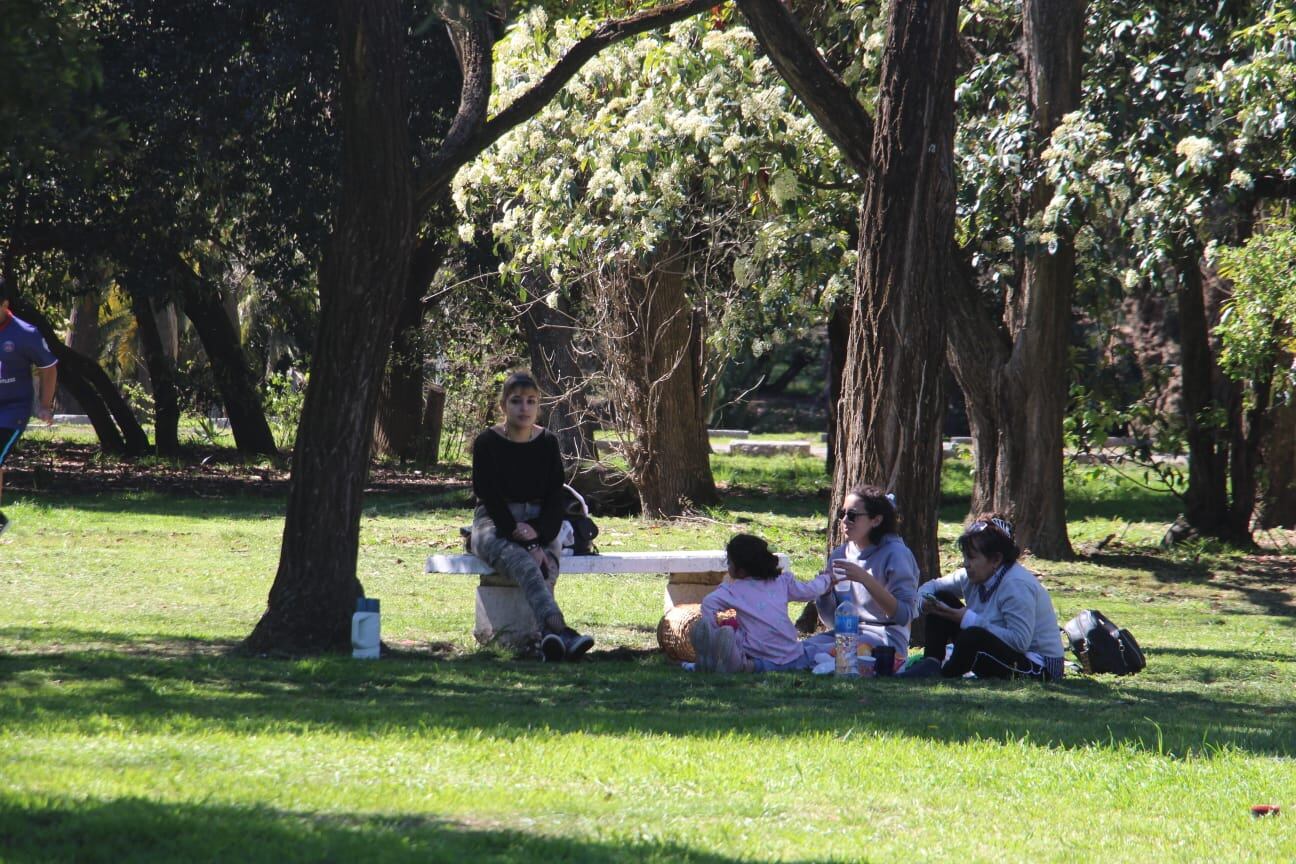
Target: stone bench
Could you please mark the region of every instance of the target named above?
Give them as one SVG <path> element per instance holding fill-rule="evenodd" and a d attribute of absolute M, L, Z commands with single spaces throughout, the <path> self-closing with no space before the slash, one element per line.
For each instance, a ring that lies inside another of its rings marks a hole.
<path fill-rule="evenodd" d="M 724 551 L 701 551 L 625 552 L 563 557 L 560 564 L 560 575 L 585 574 L 666 574 L 663 615 L 677 605 L 699 603 L 728 574 Z M 538 626 L 521 590 L 506 577 L 498 576 L 489 565 L 472 554 L 435 554 L 428 557 L 424 572 L 431 574 L 479 575 L 481 580 L 476 592 L 474 637 L 481 644 L 497 642 L 510 646 L 524 645 L 538 630 Z M 788 555 L 782 553 L 778 558 L 783 569 L 789 566 Z"/>
<path fill-rule="evenodd" d="M 803 441 L 752 441 L 733 441 L 729 446 L 729 453 L 736 455 L 771 456 L 785 455 L 811 457 L 811 442 Z"/>

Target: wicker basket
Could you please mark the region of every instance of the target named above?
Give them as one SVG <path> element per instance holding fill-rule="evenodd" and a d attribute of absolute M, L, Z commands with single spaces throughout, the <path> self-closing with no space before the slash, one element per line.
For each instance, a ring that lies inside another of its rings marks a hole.
<path fill-rule="evenodd" d="M 663 616 L 658 625 L 656 633 L 659 646 L 669 659 L 678 662 L 693 662 L 697 659 L 690 640 L 691 627 L 701 618 L 700 604 L 682 604 L 674 607 Z"/>

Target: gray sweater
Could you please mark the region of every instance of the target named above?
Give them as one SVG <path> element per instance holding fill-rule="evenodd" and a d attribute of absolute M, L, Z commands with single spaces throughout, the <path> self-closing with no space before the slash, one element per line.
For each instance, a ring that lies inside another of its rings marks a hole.
<path fill-rule="evenodd" d="M 983 599 L 978 586 L 969 583 L 966 570 L 961 568 L 947 576 L 924 583 L 919 590 L 919 600 L 943 590 L 951 591 L 964 599 L 968 609 L 962 623 L 962 628 L 981 627 L 992 633 L 1010 647 L 1027 655 L 1034 653 L 1043 658 L 1062 658 L 1063 650 L 1056 614 L 1049 594 L 1037 577 L 1018 563 L 1014 563 L 1005 573 L 988 598 Z M 994 585 L 993 575 L 986 585 Z"/>
<path fill-rule="evenodd" d="M 897 600 L 895 616 L 888 616 L 862 584 L 853 582 L 839 583 L 839 590 L 849 586 L 852 602 L 860 609 L 861 633 L 874 635 L 871 643 L 879 644 L 883 641 L 895 648 L 899 656 L 905 656 L 908 649 L 911 622 L 917 612 L 919 572 L 916 559 L 898 534 L 886 534 L 878 544 L 861 550 L 850 544 L 844 544 L 829 552 L 827 569 L 831 569 L 833 560 L 847 559 L 858 563 L 887 588 Z M 815 601 L 820 621 L 831 631 L 840 594 L 830 589 Z M 883 624 L 873 624 L 869 622 L 887 622 Z"/>

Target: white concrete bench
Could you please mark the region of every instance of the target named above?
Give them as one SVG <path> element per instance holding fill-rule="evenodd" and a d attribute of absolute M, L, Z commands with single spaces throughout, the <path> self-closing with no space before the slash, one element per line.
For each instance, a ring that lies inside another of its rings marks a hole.
<path fill-rule="evenodd" d="M 699 603 L 728 573 L 724 551 L 627 552 L 562 557 L 559 575 L 586 574 L 665 574 L 667 578 L 664 597 L 664 613 L 681 604 Z M 434 574 L 480 575 L 481 579 L 476 594 L 474 636 L 481 645 L 496 641 L 509 645 L 521 645 L 538 633 L 538 626 L 521 590 L 506 577 L 498 576 L 488 564 L 471 554 L 435 554 L 428 557 L 424 572 Z M 779 557 L 781 567 L 789 567 L 788 555 L 782 553 Z"/>
<path fill-rule="evenodd" d="M 735 441 L 729 444 L 729 453 L 734 454 L 761 456 L 787 455 L 808 457 L 812 455 L 810 442 L 806 441 Z"/>

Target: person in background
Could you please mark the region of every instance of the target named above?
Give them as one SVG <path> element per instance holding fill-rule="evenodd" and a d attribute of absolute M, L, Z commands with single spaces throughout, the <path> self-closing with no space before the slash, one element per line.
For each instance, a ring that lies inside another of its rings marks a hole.
<path fill-rule="evenodd" d="M 475 510 L 470 542 L 473 553 L 519 585 L 541 629 L 540 649 L 544 660 L 551 662 L 578 659 L 594 645 L 593 638 L 569 628 L 553 594 L 561 552 L 558 537 L 563 517 L 564 472 L 557 438 L 536 423 L 542 396 L 530 373 L 521 371 L 509 374 L 500 393 L 505 422 L 482 431 L 473 442 L 472 483 L 479 504 Z"/>
<path fill-rule="evenodd" d="M 34 326 L 13 315 L 9 307 L 11 298 L 4 279 L 0 275 L 0 500 L 3 494 L 4 464 L 26 428 L 34 410 L 37 417 L 51 425 L 53 421 L 53 402 L 57 386 L 57 360 L 50 351 L 45 340 Z M 0 511 L 0 534 L 8 528 L 8 518 Z"/>
<path fill-rule="evenodd" d="M 1050 680 L 1063 676 L 1064 657 L 1057 617 L 1049 594 L 1037 577 L 1018 562 L 1020 551 L 1014 540 L 1012 524 L 1000 514 L 987 514 L 970 523 L 958 540 L 965 566 L 949 575 L 923 584 L 918 591 L 925 619 L 926 646 L 923 659 L 905 669 L 901 676 L 959 678 L 972 671 L 978 678 L 1005 678 L 1022 677 Z M 944 660 L 947 644 L 953 645 L 949 658 Z"/>

